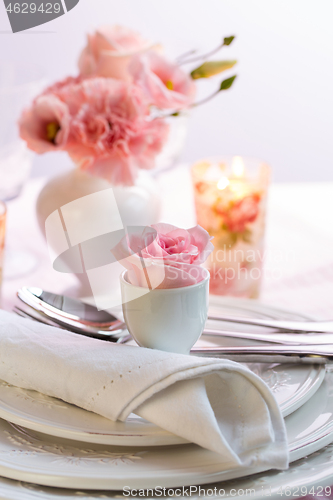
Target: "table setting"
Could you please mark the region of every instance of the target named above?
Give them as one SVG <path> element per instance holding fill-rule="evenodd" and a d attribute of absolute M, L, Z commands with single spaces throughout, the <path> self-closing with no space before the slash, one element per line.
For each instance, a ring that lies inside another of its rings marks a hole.
<path fill-rule="evenodd" d="M 332 205 L 333 184 L 312 188 L 312 195 L 327 205 L 320 218 L 308 203 L 308 186 L 271 183 L 271 169 L 266 161 L 237 155 L 208 156 L 189 165 L 178 162 L 190 110 L 213 99 L 226 98 L 237 84 L 234 59 L 215 60 L 215 55 L 228 50 L 236 36 L 224 36 L 217 47 L 206 53 L 188 52 L 171 62 L 160 45 L 123 26 L 103 26 L 90 33 L 78 59 L 78 74 L 41 88 L 39 79 L 13 123 L 17 143 L 37 154 L 66 152 L 74 166 L 65 175 L 22 182 L 14 195 L 2 195 L 0 221 L 0 262 L 3 274 L 0 319 L 0 499 L 7 500 L 146 497 L 165 497 L 264 498 L 333 498 L 333 339 L 331 234 L 326 230 Z M 217 84 L 215 91 L 202 99 L 196 98 L 198 80 L 213 79 L 224 72 L 231 74 Z M 22 272 L 22 260 L 15 273 L 9 269 L 11 247 L 33 255 Z M 312 243 L 314 232 L 317 236 L 316 260 Z"/>

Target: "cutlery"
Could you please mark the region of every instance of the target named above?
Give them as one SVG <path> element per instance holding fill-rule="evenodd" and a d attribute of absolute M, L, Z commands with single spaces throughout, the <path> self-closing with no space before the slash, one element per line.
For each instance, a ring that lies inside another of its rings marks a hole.
<path fill-rule="evenodd" d="M 18 291 L 18 296 L 24 303 L 26 307 L 24 311 L 16 306 L 15 312 L 26 317 L 42 322 L 51 326 L 59 326 L 75 332 L 103 339 L 118 339 L 120 334 L 119 329 L 122 333 L 126 328 L 125 323 L 121 323 L 113 316 L 97 310 L 94 306 L 88 306 L 76 299 L 69 298 L 65 296 L 46 292 L 40 289 L 24 287 Z M 217 330 L 209 330 L 205 329 L 202 335 L 219 336 L 224 336 L 258 340 L 275 343 L 284 343 L 289 344 L 299 343 L 300 339 L 296 338 L 294 342 L 292 338 L 288 339 L 288 335 L 282 335 L 281 338 L 270 335 L 258 335 L 239 332 L 232 332 Z M 88 323 L 84 320 L 81 324 L 81 314 L 85 315 L 86 307 L 89 308 L 89 315 L 90 319 L 110 319 L 110 323 L 102 323 L 99 321 L 96 327 L 96 321 Z M 118 326 L 119 330 L 108 330 L 109 325 L 113 326 L 115 324 Z M 322 343 L 327 343 L 329 342 L 323 339 Z"/>
<path fill-rule="evenodd" d="M 85 334 L 92 337 L 107 340 L 123 336 L 126 328 L 125 323 L 106 311 L 100 311 L 94 306 L 86 304 L 79 300 L 65 296 L 44 291 L 42 289 L 33 287 L 22 287 L 17 293 L 18 298 L 27 306 L 29 307 L 29 311 L 24 311 L 27 315 L 34 316 L 33 319 L 40 320 L 45 323 L 51 322 L 52 326 L 61 326 L 77 333 Z"/>
<path fill-rule="evenodd" d="M 55 321 L 51 321 L 48 317 L 37 311 L 29 307 L 29 311 L 20 308 L 14 305 L 13 312 L 22 317 L 36 321 L 47 325 L 64 329 L 80 334 L 101 340 L 109 341 L 113 342 L 118 343 L 122 340 L 127 341 L 133 338 L 124 330 L 117 331 L 113 332 L 106 332 L 102 331 L 96 332 L 92 332 L 82 331 L 78 328 L 73 328 L 63 323 Z"/>
<path fill-rule="evenodd" d="M 18 307 L 13 308 L 16 314 L 53 326 L 60 326 L 66 329 L 77 329 L 77 332 L 115 342 L 125 344 L 132 338 L 128 335 L 124 335 L 124 329 L 119 329 L 112 331 L 100 330 L 94 325 L 125 325 L 106 311 L 99 311 L 92 306 L 88 306 L 80 301 L 55 294 L 50 294 L 39 289 L 25 289 L 19 290 L 18 295 L 29 308 L 29 312 Z M 288 363 L 307 363 L 326 364 L 333 360 L 333 345 L 323 344 L 319 345 L 292 345 L 221 347 L 192 348 L 191 354 L 195 355 L 226 358 L 241 362 Z M 238 332 L 223 332 L 216 330 L 205 330 L 206 335 L 231 336 L 236 336 L 249 339 L 269 341 L 265 335 L 249 334 Z M 274 336 L 274 342 L 286 341 L 299 342 L 305 335 L 279 334 L 269 334 L 270 338 Z M 93 321 L 93 313 L 97 312 L 100 319 L 100 313 L 103 312 L 114 320 L 104 323 Z M 63 317 L 57 313 L 58 308 L 45 301 L 47 300 L 54 304 L 61 305 L 64 309 L 58 310 L 65 313 L 64 319 L 58 320 L 58 316 Z M 87 329 L 92 321 L 95 332 L 81 329 L 81 320 Z M 77 314 L 82 310 L 87 312 L 84 320 Z M 325 335 L 308 336 L 314 338 L 325 337 Z M 33 309 L 36 303 L 40 309 Z M 33 291 L 35 299 L 30 297 Z M 72 314 L 74 305 L 76 314 Z M 66 312 L 69 308 L 71 312 Z"/>
<path fill-rule="evenodd" d="M 308 333 L 310 334 L 302 333 L 270 333 L 266 332 L 261 334 L 259 333 L 221 330 L 205 329 L 203 334 L 209 336 L 228 337 L 260 341 L 276 344 L 293 345 L 324 345 L 333 344 L 333 334 L 329 333 Z"/>
<path fill-rule="evenodd" d="M 126 332 L 126 324 L 106 311 L 100 311 L 94 306 L 86 304 L 80 300 L 44 291 L 39 288 L 22 287 L 18 292 L 18 296 L 28 307 L 29 311 L 16 308 L 16 312 L 52 326 L 59 326 L 75 332 L 105 340 L 117 341 L 125 335 L 129 338 Z M 333 344 L 333 334 L 325 333 L 306 334 L 296 333 L 266 333 L 258 333 L 205 329 L 202 335 L 238 338 L 276 344 L 293 345 L 322 345 Z M 239 318 L 242 323 L 248 319 Z M 218 317 L 209 316 L 214 319 Z M 314 322 L 309 322 L 312 326 Z"/>
<path fill-rule="evenodd" d="M 14 306 L 13 308 L 13 312 L 22 317 L 28 319 L 32 319 L 38 322 L 49 325 L 50 326 L 55 326 L 59 327 L 60 326 L 55 323 L 54 323 L 46 317 L 44 317 L 39 313 L 31 309 L 31 312 L 20 308 L 18 306 Z"/>
<path fill-rule="evenodd" d="M 329 363 L 333 361 L 333 346 L 329 345 L 283 346 L 279 345 L 269 346 L 263 346 L 224 347 L 207 347 L 203 348 L 195 347 L 191 349 L 190 354 L 199 356 L 225 358 L 241 362 L 286 363 L 301 363 L 324 364 Z"/>
<path fill-rule="evenodd" d="M 331 342 L 333 343 L 333 335 L 327 334 L 302 335 L 302 334 L 258 334 L 241 332 L 225 331 L 205 329 L 203 335 L 209 336 L 228 337 L 254 340 L 272 343 L 288 345 L 313 344 L 327 344 Z M 24 310 L 16 306 L 15 306 L 13 310 L 16 314 L 48 325 L 67 329 L 72 331 L 71 326 L 52 321 L 46 316 L 41 313 L 30 308 L 31 311 Z M 126 342 L 132 338 L 130 335 L 118 336 L 120 335 L 113 332 L 102 331 L 99 334 L 83 332 L 86 335 L 105 340 L 109 340 L 122 343 Z M 82 333 L 79 329 L 75 329 L 75 333 Z"/>
<path fill-rule="evenodd" d="M 108 332 L 114 332 L 125 329 L 126 325 L 121 321 L 111 314 L 105 311 L 100 311 L 94 306 L 86 304 L 79 300 L 61 295 L 43 291 L 42 289 L 33 287 L 23 287 L 17 293 L 20 300 L 34 309 L 50 318 L 52 321 L 59 322 L 73 328 L 77 328 L 80 332 L 95 333 L 103 332 L 102 337 L 108 336 Z M 333 333 L 333 321 L 304 321 L 245 318 L 231 316 L 211 315 L 207 319 L 237 323 L 247 325 L 263 326 L 287 331 L 298 332 L 306 332 Z"/>
<path fill-rule="evenodd" d="M 245 318 L 230 316 L 225 316 L 213 314 L 208 315 L 208 320 L 215 320 L 236 323 L 247 325 L 251 325 L 267 327 L 296 332 L 310 332 L 329 333 L 333 333 L 333 320 L 329 321 L 307 321 L 285 320 L 264 319 L 250 318 Z"/>
<path fill-rule="evenodd" d="M 39 313 L 53 321 L 67 326 L 67 327 L 76 331 L 84 331 L 88 333 L 97 333 L 103 330 L 103 337 L 108 336 L 110 332 L 126 329 L 126 325 L 111 314 L 105 311 L 100 311 L 94 306 L 86 304 L 80 300 L 53 293 L 47 292 L 39 288 L 31 287 L 23 287 L 17 291 L 18 298 Z M 209 319 L 223 319 L 223 316 L 209 316 Z M 232 316 L 232 322 L 238 319 Z M 239 318 L 240 322 L 244 319 Z M 309 331 L 309 325 L 306 330 Z"/>
<path fill-rule="evenodd" d="M 270 363 L 292 363 L 315 364 L 327 364 L 333 361 L 333 345 L 326 345 L 288 346 L 288 347 L 277 345 L 272 347 L 264 346 L 224 347 L 207 347 L 203 348 L 195 347 L 191 349 L 190 354 L 205 357 L 217 357 L 247 363 L 251 362 Z M 104 338 L 103 340 L 109 340 L 118 343 L 125 344 L 132 338 L 129 334 L 118 338 L 110 336 L 108 339 Z M 39 322 L 44 322 L 43 320 L 27 313 L 19 308 L 15 307 L 14 312 L 23 317 L 33 319 Z"/>

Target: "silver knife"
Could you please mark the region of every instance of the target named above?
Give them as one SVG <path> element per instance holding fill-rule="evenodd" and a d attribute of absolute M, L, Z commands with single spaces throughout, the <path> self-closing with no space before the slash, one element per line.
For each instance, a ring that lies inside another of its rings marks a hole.
<path fill-rule="evenodd" d="M 333 362 L 333 345 L 295 345 L 285 346 L 281 345 L 265 346 L 260 345 L 256 346 L 226 347 L 193 347 L 190 352 L 193 355 L 209 357 L 214 357 L 225 358 L 240 362 L 253 362 L 276 363 L 296 363 L 319 364 L 325 364 Z"/>

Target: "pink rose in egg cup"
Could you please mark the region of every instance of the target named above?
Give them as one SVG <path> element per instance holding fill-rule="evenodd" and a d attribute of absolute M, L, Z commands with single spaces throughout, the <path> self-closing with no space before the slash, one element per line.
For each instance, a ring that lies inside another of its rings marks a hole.
<path fill-rule="evenodd" d="M 210 235 L 199 226 L 186 230 L 167 224 L 160 223 L 144 229 L 141 234 L 128 234 L 112 252 L 118 260 L 126 269 L 120 277 L 124 318 L 129 331 L 140 346 L 167 351 L 187 354 L 200 336 L 204 328 L 208 311 L 209 281 L 209 272 L 201 266 L 213 249 Z"/>

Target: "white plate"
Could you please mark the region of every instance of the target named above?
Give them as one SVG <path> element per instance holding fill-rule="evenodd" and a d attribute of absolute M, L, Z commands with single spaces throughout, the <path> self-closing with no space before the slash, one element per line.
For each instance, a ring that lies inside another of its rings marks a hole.
<path fill-rule="evenodd" d="M 128 446 L 156 446 L 180 444 L 188 442 L 160 428 L 133 414 L 129 416 L 126 422 L 115 422 L 62 401 L 39 393 L 10 386 L 4 382 L 0 381 L 0 417 L 27 428 L 55 436 L 92 443 Z M 250 368 L 260 376 L 272 390 L 285 417 L 300 407 L 317 391 L 325 376 L 325 368 L 321 365 L 281 365 L 251 364 Z M 261 317 L 305 319 L 302 316 L 268 307 L 254 301 L 241 301 L 212 297 L 212 308 L 221 312 Z M 228 338 L 218 339 L 214 337 L 202 337 L 198 344 L 205 345 L 246 345 L 250 342 Z M 240 326 L 229 323 L 227 329 L 236 329 Z M 222 325 L 217 322 L 211 322 L 211 326 L 217 328 Z"/>
<path fill-rule="evenodd" d="M 112 490 L 122 489 L 125 485 L 132 488 L 176 487 L 197 484 L 206 484 L 219 481 L 224 481 L 260 472 L 254 468 L 243 470 L 224 470 L 219 455 L 193 444 L 164 447 L 128 448 L 93 445 L 86 447 L 83 443 L 51 437 L 37 432 L 20 428 L 1 420 L 0 425 L 0 476 L 44 485 L 77 489 Z M 324 382 L 313 398 L 286 419 L 291 462 L 317 451 L 333 441 L 333 374 L 328 374 Z M 286 479 L 295 477 L 288 472 L 271 472 L 263 477 L 262 474 L 255 477 L 219 484 L 220 488 L 242 487 L 252 485 L 259 487 L 269 485 L 272 476 L 276 484 L 287 486 Z M 305 469 L 302 483 L 298 480 L 298 484 L 304 484 L 308 480 Z M 75 497 L 81 497 L 77 492 Z"/>
<path fill-rule="evenodd" d="M 309 400 L 319 387 L 325 377 L 325 368 L 320 365 L 314 365 L 308 369 L 300 365 L 285 365 L 252 364 L 248 366 L 264 380 L 271 389 L 278 402 L 284 417 L 290 414 L 302 406 L 305 402 Z M 210 312 L 224 315 L 268 318 L 272 319 L 309 320 L 307 316 L 293 312 L 279 309 L 266 305 L 254 300 L 244 300 L 210 295 Z M 261 342 L 227 337 L 219 339 L 215 337 L 202 336 L 200 340 L 201 344 L 208 345 L 234 346 L 262 344 Z M 237 331 L 244 331 L 244 325 L 219 321 L 208 321 L 206 327 L 210 328 Z M 268 337 L 273 330 L 269 328 L 247 325 L 246 332 L 267 332 Z"/>

